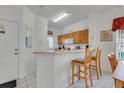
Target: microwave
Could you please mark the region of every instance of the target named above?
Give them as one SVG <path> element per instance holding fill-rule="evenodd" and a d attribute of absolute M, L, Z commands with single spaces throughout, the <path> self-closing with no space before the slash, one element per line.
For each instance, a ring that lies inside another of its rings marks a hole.
<path fill-rule="evenodd" d="M 73 44 L 73 38 L 69 38 L 64 40 L 64 44 Z"/>

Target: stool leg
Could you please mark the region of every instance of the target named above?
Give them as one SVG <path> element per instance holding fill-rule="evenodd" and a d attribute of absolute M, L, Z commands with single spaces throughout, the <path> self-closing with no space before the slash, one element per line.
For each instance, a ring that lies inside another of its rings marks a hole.
<path fill-rule="evenodd" d="M 100 61 L 99 59 L 99 68 L 100 76 L 102 76 L 101 68 Z"/>
<path fill-rule="evenodd" d="M 91 63 L 89 68 L 90 78 L 91 86 L 93 86 L 92 77 L 92 68 Z"/>
<path fill-rule="evenodd" d="M 98 61 L 96 59 L 96 69 L 97 79 L 99 79 L 99 72 L 98 69 L 99 71 Z"/>
<path fill-rule="evenodd" d="M 72 84 L 74 84 L 74 64 L 72 62 Z"/>
<path fill-rule="evenodd" d="M 85 85 L 87 89 L 88 85 L 87 82 L 88 84 L 87 79 L 87 69 L 88 68 L 84 67 L 84 73 Z"/>
<path fill-rule="evenodd" d="M 78 80 L 80 80 L 80 68 L 81 68 L 79 64 L 78 69 Z"/>

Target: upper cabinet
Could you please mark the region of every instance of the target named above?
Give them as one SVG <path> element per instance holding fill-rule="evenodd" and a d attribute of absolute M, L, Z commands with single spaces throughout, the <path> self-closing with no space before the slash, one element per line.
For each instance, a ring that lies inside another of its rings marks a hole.
<path fill-rule="evenodd" d="M 81 34 L 80 33 L 81 37 L 80 36 L 81 43 L 88 43 L 89 39 L 88 40 L 89 34 L 89 32 L 87 28 L 86 30 L 84 30 L 80 32 Z"/>
<path fill-rule="evenodd" d="M 72 33 L 74 45 L 75 44 L 81 43 L 81 38 L 79 37 L 81 37 L 80 33 L 81 35 L 80 31 L 78 32 L 74 32 Z"/>
<path fill-rule="evenodd" d="M 63 44 L 62 39 L 62 35 L 59 35 L 58 38 L 58 43 L 59 45 Z"/>
<path fill-rule="evenodd" d="M 75 44 L 88 43 L 89 32 L 88 29 L 85 29 L 85 30 L 74 32 L 62 35 L 58 36 L 58 43 L 59 45 L 64 44 L 64 40 L 69 38 L 73 38 L 73 43 Z"/>

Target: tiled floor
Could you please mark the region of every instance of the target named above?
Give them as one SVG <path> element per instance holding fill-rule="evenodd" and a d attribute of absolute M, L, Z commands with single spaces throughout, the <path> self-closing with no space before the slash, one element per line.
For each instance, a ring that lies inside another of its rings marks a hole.
<path fill-rule="evenodd" d="M 93 82 L 93 86 L 89 88 L 114 88 L 114 84 L 113 80 L 111 76 L 112 76 L 111 73 L 107 72 L 103 72 L 102 75 L 103 76 L 99 78 L 101 79 L 96 79 L 95 71 L 94 73 L 93 71 L 93 78 L 92 76 Z M 17 82 L 17 88 L 36 88 L 36 70 L 26 76 L 25 78 L 21 79 L 20 78 Z M 74 85 L 69 85 L 68 88 L 85 88 L 84 80 L 78 80 L 76 81 L 75 81 Z"/>
<path fill-rule="evenodd" d="M 36 88 L 36 70 L 35 70 L 31 73 L 30 73 L 26 76 L 25 77 L 18 80 L 17 81 L 17 88 Z"/>
<path fill-rule="evenodd" d="M 102 75 L 103 76 L 99 78 L 101 79 L 97 79 L 94 71 L 93 74 L 92 78 L 93 82 L 93 86 L 88 88 L 114 88 L 114 82 L 111 76 L 112 76 L 111 73 L 107 72 L 103 72 Z M 86 81 L 82 80 L 78 80 L 74 82 L 74 84 L 69 86 L 69 88 L 85 88 L 85 83 L 84 82 Z M 90 84 L 90 83 L 89 82 L 89 84 Z"/>

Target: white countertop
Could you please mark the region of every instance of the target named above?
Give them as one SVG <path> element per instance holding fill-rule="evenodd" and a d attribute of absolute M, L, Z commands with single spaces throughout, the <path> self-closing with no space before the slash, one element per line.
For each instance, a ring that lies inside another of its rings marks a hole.
<path fill-rule="evenodd" d="M 58 51 L 37 51 L 32 53 L 35 54 L 62 54 L 73 53 L 77 53 L 85 51 L 86 50 L 60 50 Z"/>
<path fill-rule="evenodd" d="M 82 50 L 65 50 L 53 51 L 36 51 L 32 53 L 34 54 L 61 54 L 74 53 L 80 53 L 85 51 L 85 49 L 80 49 Z M 91 50 L 94 50 L 92 47 Z"/>

